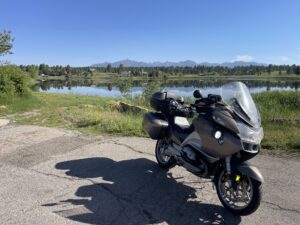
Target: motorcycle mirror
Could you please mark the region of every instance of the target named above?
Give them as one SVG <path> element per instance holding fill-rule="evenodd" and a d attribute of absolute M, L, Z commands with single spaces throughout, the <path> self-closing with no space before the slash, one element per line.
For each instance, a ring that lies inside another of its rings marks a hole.
<path fill-rule="evenodd" d="M 196 89 L 193 93 L 194 98 L 201 99 L 199 98 L 203 98 L 201 91 L 197 89 L 197 91 Z"/>

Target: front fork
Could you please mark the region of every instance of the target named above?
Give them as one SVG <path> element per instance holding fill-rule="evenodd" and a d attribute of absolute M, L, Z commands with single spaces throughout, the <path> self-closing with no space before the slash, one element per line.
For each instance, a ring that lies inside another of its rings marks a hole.
<path fill-rule="evenodd" d="M 235 191 L 237 189 L 238 183 L 240 179 L 240 175 L 238 174 L 237 165 L 234 165 L 237 163 L 233 162 L 233 161 L 231 156 L 229 156 L 225 158 L 225 168 L 229 178 L 229 183 Z"/>
<path fill-rule="evenodd" d="M 229 156 L 225 158 L 225 162 L 226 170 L 228 175 L 231 175 L 231 163 L 230 165 L 231 161 L 231 156 Z"/>
<path fill-rule="evenodd" d="M 236 190 L 238 185 L 239 179 L 240 181 L 240 176 L 235 164 L 236 164 L 235 160 L 232 159 L 232 156 L 229 156 L 225 158 L 224 163 L 222 166 L 217 169 L 216 173 L 220 173 L 221 171 L 218 172 L 219 168 L 220 170 L 224 170 L 228 176 L 229 180 L 228 183 L 229 181 L 230 186 L 234 188 Z M 213 188 L 215 188 L 214 186 L 216 177 L 214 177 L 213 180 Z"/>
<path fill-rule="evenodd" d="M 240 181 L 241 175 L 247 176 L 248 177 L 261 183 L 263 183 L 264 179 L 262 175 L 258 169 L 250 164 L 246 162 L 242 162 L 236 157 L 232 157 L 230 156 L 225 158 L 225 166 L 224 164 L 219 167 L 219 169 L 223 170 L 227 173 L 229 180 L 229 184 L 230 184 L 232 188 L 236 190 Z M 216 178 L 215 176 L 214 179 Z"/>

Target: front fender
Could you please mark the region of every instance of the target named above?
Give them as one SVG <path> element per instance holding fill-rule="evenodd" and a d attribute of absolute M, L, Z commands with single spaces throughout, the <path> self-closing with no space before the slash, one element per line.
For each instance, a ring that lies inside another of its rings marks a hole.
<path fill-rule="evenodd" d="M 258 181 L 262 183 L 264 182 L 264 179 L 262 175 L 259 170 L 255 167 L 251 165 L 247 164 L 241 164 L 237 166 L 237 170 L 241 173 L 248 176 L 253 179 Z"/>

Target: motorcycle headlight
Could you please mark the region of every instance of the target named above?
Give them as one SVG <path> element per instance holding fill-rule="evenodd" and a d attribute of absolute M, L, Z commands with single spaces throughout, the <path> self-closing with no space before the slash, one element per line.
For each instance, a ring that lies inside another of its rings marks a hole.
<path fill-rule="evenodd" d="M 216 139 L 220 139 L 222 135 L 221 131 L 216 131 L 214 134 L 214 138 Z"/>

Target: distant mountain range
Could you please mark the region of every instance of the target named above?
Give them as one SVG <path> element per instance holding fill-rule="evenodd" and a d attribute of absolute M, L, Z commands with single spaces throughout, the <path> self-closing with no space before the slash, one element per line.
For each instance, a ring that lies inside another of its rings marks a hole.
<path fill-rule="evenodd" d="M 126 59 L 127 60 L 122 60 L 114 62 L 109 62 L 99 63 L 91 65 L 91 67 L 107 67 L 110 63 L 112 67 L 119 67 L 121 63 L 122 64 L 126 67 L 168 67 L 172 66 L 177 67 L 192 67 L 200 65 L 207 66 L 220 66 L 227 67 L 231 68 L 241 66 L 248 66 L 252 65 L 257 66 L 266 66 L 266 64 L 254 62 L 234 61 L 235 62 L 214 63 L 203 62 L 201 63 L 197 63 L 191 60 L 187 60 L 178 62 L 168 62 L 170 61 L 163 62 L 155 61 L 157 62 L 152 62 L 150 63 L 137 61 Z"/>

